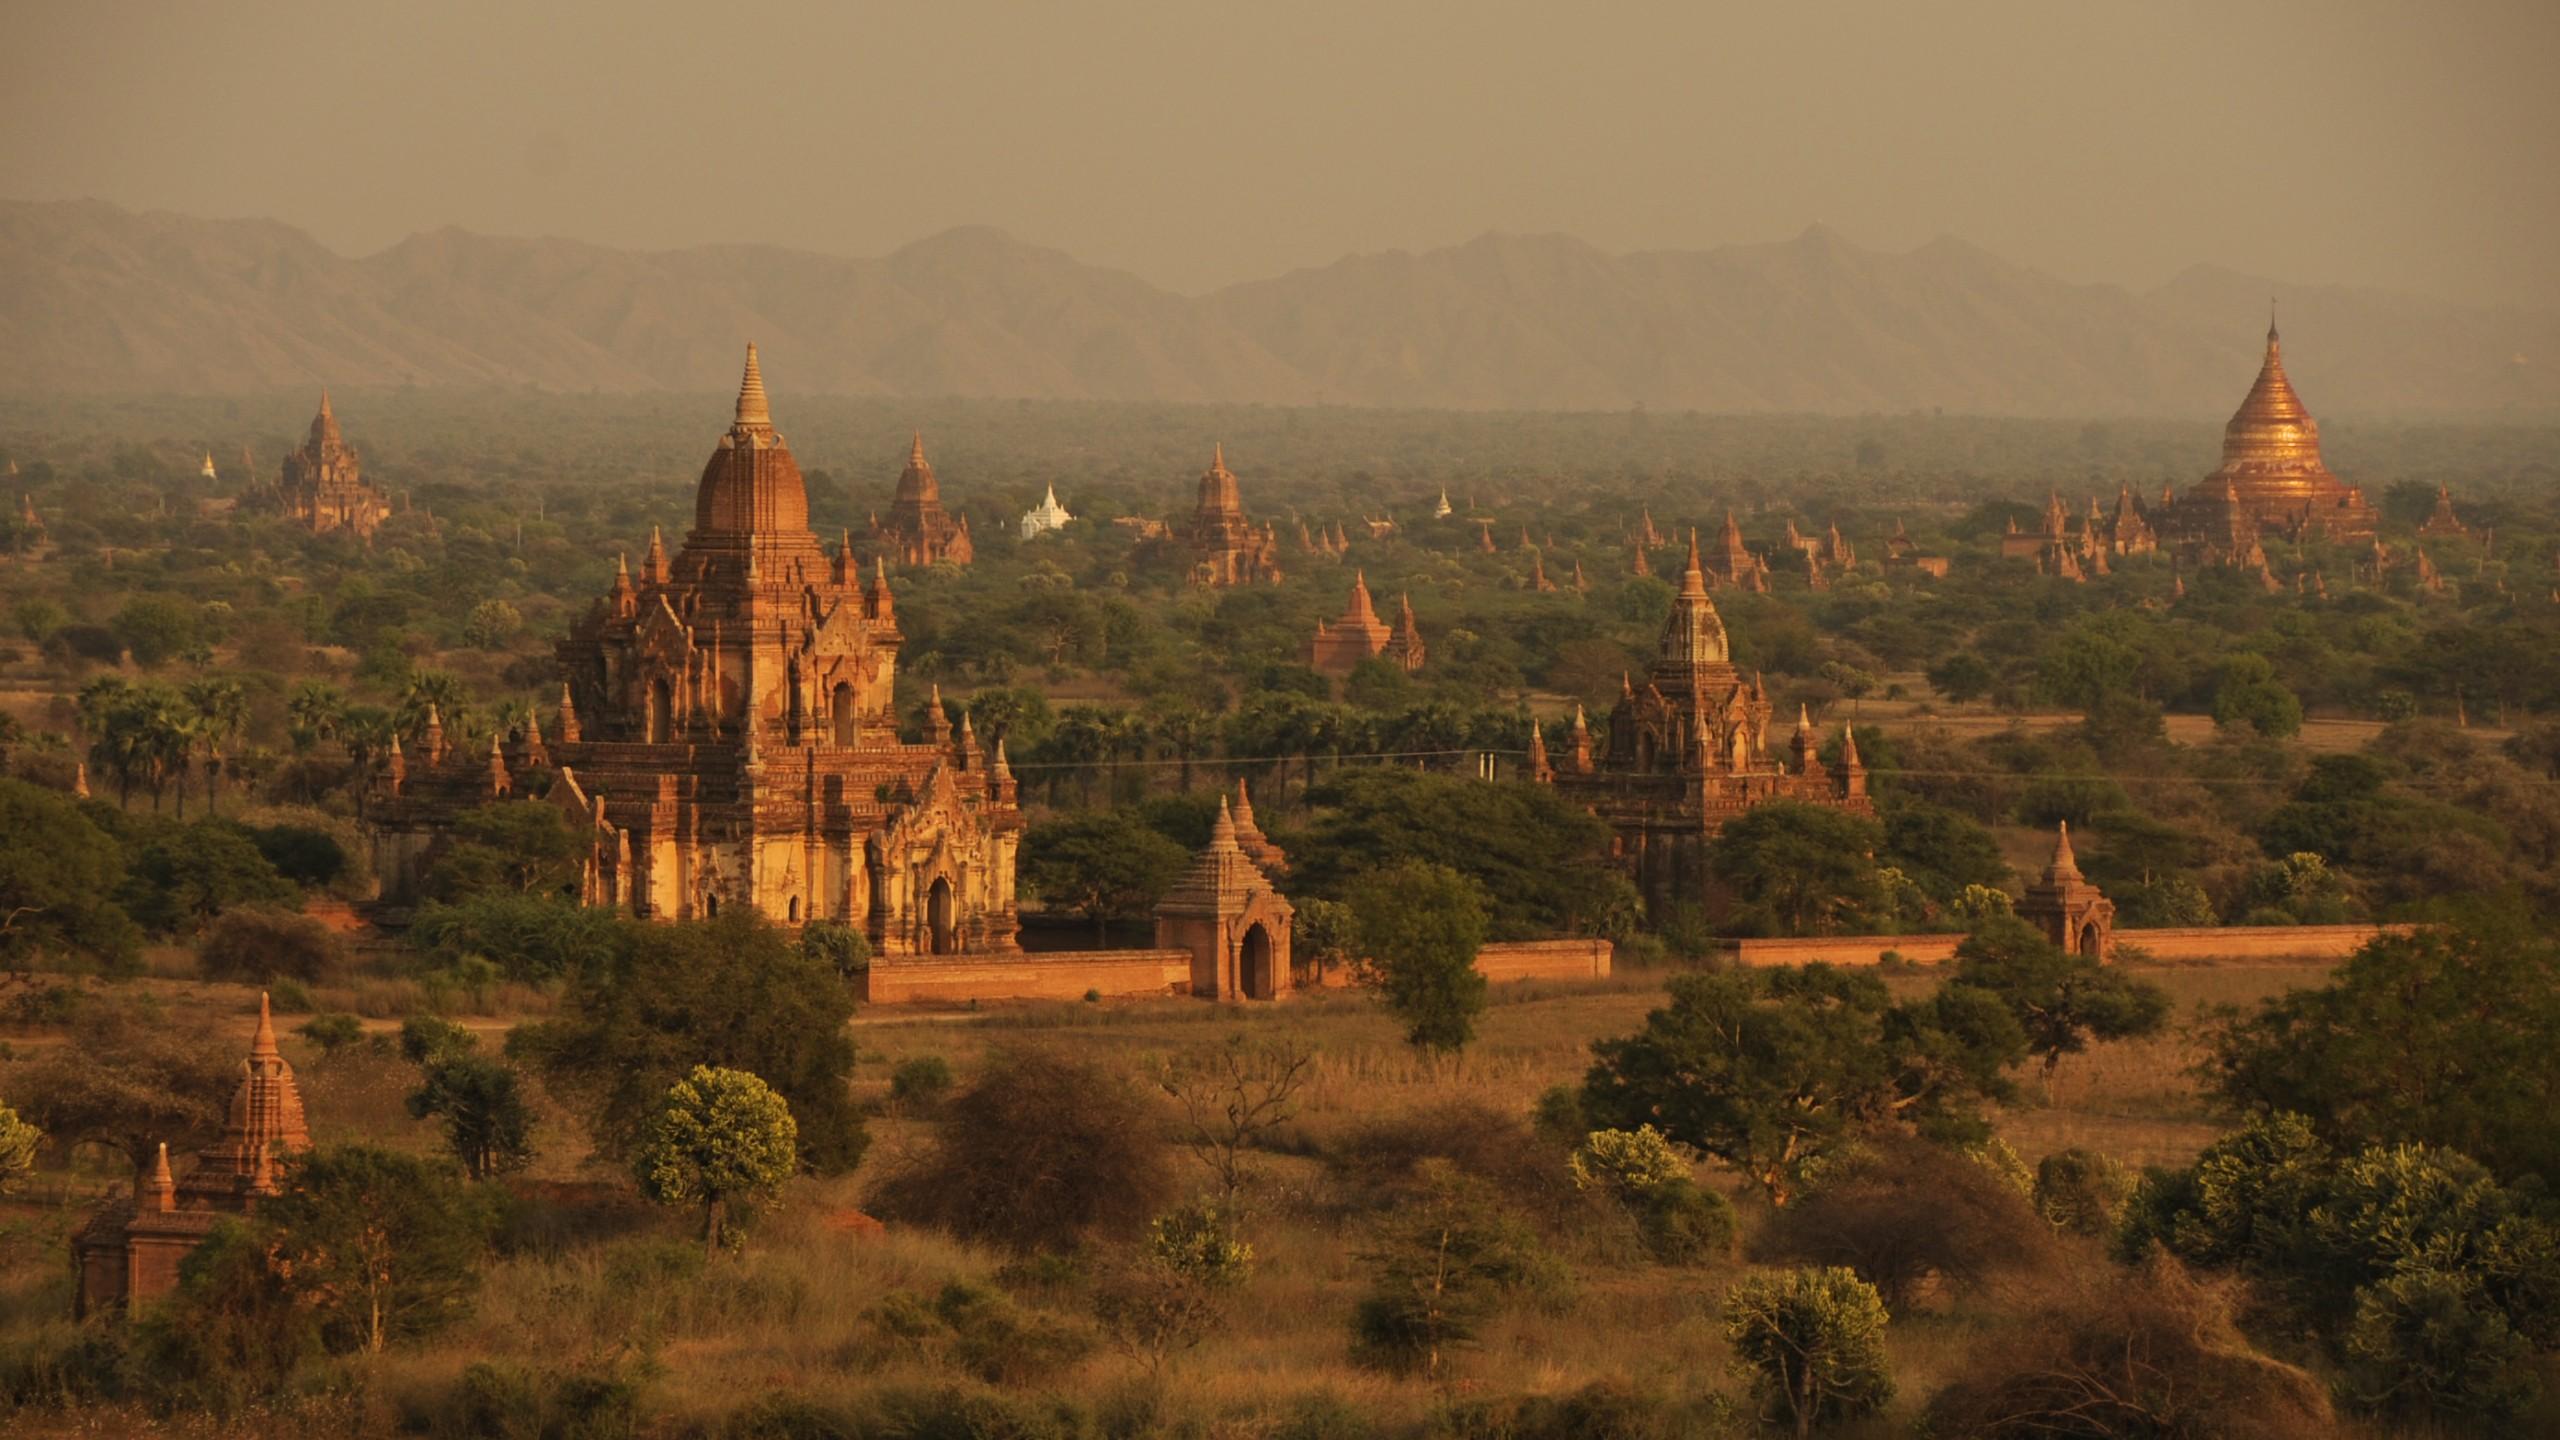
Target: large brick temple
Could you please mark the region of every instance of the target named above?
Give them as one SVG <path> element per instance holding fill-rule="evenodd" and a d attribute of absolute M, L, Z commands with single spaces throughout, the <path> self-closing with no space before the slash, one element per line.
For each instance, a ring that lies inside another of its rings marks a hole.
<path fill-rule="evenodd" d="M 1645 684 L 1627 683 L 1608 720 L 1606 743 L 1596 756 L 1579 713 L 1573 743 L 1561 765 L 1547 766 L 1542 741 L 1532 755 L 1532 773 L 1610 825 L 1615 850 L 1655 914 L 1712 899 L 1706 866 L 1713 839 L 1725 824 L 1758 804 L 1787 799 L 1872 814 L 1853 734 L 1844 727 L 1842 763 L 1833 771 L 1819 758 L 1817 738 L 1802 713 L 1781 757 L 1770 750 L 1772 704 L 1757 677 L 1746 679 L 1731 662 L 1728 634 L 1708 592 L 1707 577 L 1693 533 L 1679 591 Z"/>
<path fill-rule="evenodd" d="M 920 431 L 914 434 L 907 462 L 897 482 L 892 508 L 886 521 L 874 516 L 871 534 L 878 554 L 895 557 L 902 565 L 921 568 L 944 562 L 966 565 L 974 560 L 974 543 L 965 517 L 953 517 L 942 504 L 938 480 L 926 456 Z"/>
<path fill-rule="evenodd" d="M 989 756 L 965 720 L 954 730 L 935 697 L 921 743 L 903 738 L 893 708 L 893 681 L 901 638 L 885 574 L 865 583 L 848 541 L 829 553 L 811 530 L 804 479 L 771 416 L 754 346 L 749 347 L 733 423 L 719 440 L 697 486 L 695 523 L 672 558 L 654 534 L 637 576 L 622 565 L 610 590 L 557 648 L 566 683 L 552 736 L 535 726 L 480 755 L 448 750 L 433 727 L 420 754 L 397 753 L 377 783 L 370 810 L 388 897 L 412 898 L 456 815 L 497 799 L 546 797 L 594 835 L 583 898 L 643 917 L 697 918 L 743 903 L 784 924 L 837 919 L 862 929 L 880 956 L 1015 950 L 1015 858 L 1022 822 L 1001 741 Z"/>
<path fill-rule="evenodd" d="M 285 457 L 272 501 L 275 508 L 316 534 L 345 533 L 368 539 L 391 514 L 391 504 L 383 492 L 363 479 L 359 455 L 345 438 L 325 389 L 303 444 Z"/>

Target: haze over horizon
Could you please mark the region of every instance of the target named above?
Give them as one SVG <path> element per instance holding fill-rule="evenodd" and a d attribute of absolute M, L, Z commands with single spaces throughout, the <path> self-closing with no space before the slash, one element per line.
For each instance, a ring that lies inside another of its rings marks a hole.
<path fill-rule="evenodd" d="M 1381 250 L 1431 250 L 1490 232 L 1567 234 L 1614 254 L 1781 239 L 1822 224 L 1864 247 L 1899 252 L 1949 234 L 2066 280 L 2151 288 L 2199 263 L 2308 284 L 2371 286 L 2498 307 L 2560 308 L 2560 94 L 2543 73 L 2560 49 L 2560 6 L 2505 0 L 2435 12 L 2378 4 L 1975 4 L 1958 20 L 1912 7 L 1850 4 L 1713 13 L 1675 4 L 1614 7 L 1605 14 L 1530 6 L 1072 7 L 947 6 L 867 13 L 789 0 L 719 23 L 669 3 L 520 10 L 479 0 L 398 15 L 293 1 L 240 11 L 145 3 L 21 10 L 0 24 L 0 195 L 283 221 L 357 257 L 443 227 L 645 249 L 756 242 L 868 258 L 962 225 L 987 225 L 1188 295 Z"/>

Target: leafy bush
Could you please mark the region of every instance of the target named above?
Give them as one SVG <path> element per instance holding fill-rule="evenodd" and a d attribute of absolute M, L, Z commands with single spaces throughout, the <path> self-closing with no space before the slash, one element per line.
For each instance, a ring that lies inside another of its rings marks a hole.
<path fill-rule="evenodd" d="M 2015 1186 L 1977 1161 L 1937 1146 L 1903 1138 L 1881 1137 L 1823 1175 L 1819 1183 L 1774 1215 L 1756 1243 L 1759 1254 L 1774 1260 L 1848 1268 L 1877 1289 L 1886 1304 L 1903 1309 L 1927 1279 L 1955 1288 L 1975 1284 L 1999 1269 L 2035 1267 L 2051 1253 L 2051 1232 Z"/>
<path fill-rule="evenodd" d="M 2259 1353 L 2240 1335 L 2223 1292 L 2197 1283 L 2175 1259 L 2159 1255 L 2135 1272 L 2110 1272 L 2037 1305 L 2001 1343 L 1967 1346 L 1960 1371 L 1929 1403 L 1930 1433 L 1990 1440 L 2159 1440 L 2163 1437 L 2209 1436 L 2219 1440 L 2325 1440 L 2339 1431 L 2322 1385 L 2303 1372 Z"/>
<path fill-rule="evenodd" d="M 1643 1126 L 1634 1131 L 1595 1131 L 1569 1161 L 1576 1188 L 1609 1196 L 1633 1220 L 1649 1254 L 1664 1264 L 1686 1264 L 1731 1251 L 1737 1227 L 1731 1206 L 1722 1195 L 1704 1189 L 1695 1182 L 1686 1163 L 1652 1126 Z"/>
<path fill-rule="evenodd" d="M 1028 1251 L 1069 1248 L 1089 1238 L 1134 1234 L 1159 1212 L 1172 1184 L 1170 1163 L 1153 1104 L 1122 1075 L 1099 1060 L 1019 1045 L 993 1053 L 976 1081 L 946 1104 L 933 1142 L 879 1182 L 871 1194 L 875 1209 L 885 1217 L 935 1224 L 958 1235 Z"/>
<path fill-rule="evenodd" d="M 1382 1219 L 1359 1257 L 1369 1276 L 1368 1288 L 1354 1311 L 1352 1357 L 1359 1364 L 1437 1378 L 1449 1350 L 1471 1345 L 1485 1323 L 1509 1296 L 1560 1291 L 1564 1272 L 1528 1229 L 1499 1207 L 1486 1187 L 1439 1160 L 1422 1166 L 1419 1193 Z"/>
<path fill-rule="evenodd" d="M 363 1024 L 356 1016 L 340 1013 L 323 1013 L 296 1027 L 295 1031 L 320 1049 L 324 1057 L 333 1057 L 363 1037 Z"/>
<path fill-rule="evenodd" d="M 941 1103 L 954 1084 L 954 1075 L 948 1062 L 939 1055 L 916 1056 L 899 1063 L 892 1072 L 888 1096 L 893 1103 L 921 1114 L 928 1113 Z"/>
<path fill-rule="evenodd" d="M 343 844 L 329 831 L 308 825 L 281 824 L 254 829 L 250 835 L 258 851 L 282 877 L 305 889 L 320 889 L 336 883 L 350 868 L 350 859 Z"/>
<path fill-rule="evenodd" d="M 207 979 L 246 984 L 265 984 L 287 978 L 307 985 L 330 983 L 341 977 L 347 962 L 346 946 L 340 936 L 313 918 L 291 911 L 259 907 L 230 910 L 219 916 L 205 932 L 199 948 L 199 966 Z"/>
<path fill-rule="evenodd" d="M 990 1384 L 1023 1385 L 1043 1383 L 1082 1361 L 1094 1349 L 1094 1336 L 1084 1328 L 1053 1315 L 1021 1306 L 1000 1291 L 955 1280 L 930 1297 L 910 1292 L 891 1293 L 865 1313 L 866 1348 L 880 1355 L 906 1354 L 954 1369 Z"/>
<path fill-rule="evenodd" d="M 2085 1236 L 2106 1236 L 2115 1233 L 2135 1180 L 2118 1161 L 2098 1152 L 2076 1147 L 2048 1154 L 2036 1168 L 2032 1198 L 2038 1212 L 2059 1230 Z"/>
<path fill-rule="evenodd" d="M 810 922 L 802 927 L 799 943 L 803 951 L 826 964 L 840 976 L 850 981 L 869 969 L 872 954 L 868 940 L 859 929 L 840 921 L 821 920 Z"/>
<path fill-rule="evenodd" d="M 1335 1194 L 1348 1209 L 1388 1209 L 1406 1202 L 1424 1188 L 1423 1170 L 1428 1161 L 1440 1161 L 1543 1220 L 1559 1219 L 1574 1208 L 1570 1174 L 1520 1117 L 1462 1097 L 1415 1110 L 1381 1116 L 1354 1127 L 1328 1146 L 1323 1157 Z"/>
<path fill-rule="evenodd" d="M 1766 1415 L 1782 1418 L 1800 1438 L 1829 1421 L 1856 1417 L 1879 1408 L 1894 1394 L 1883 1340 L 1889 1315 L 1875 1288 L 1846 1269 L 1821 1268 L 1747 1277 L 1728 1290 L 1723 1315 L 1735 1373 L 1750 1380 Z"/>

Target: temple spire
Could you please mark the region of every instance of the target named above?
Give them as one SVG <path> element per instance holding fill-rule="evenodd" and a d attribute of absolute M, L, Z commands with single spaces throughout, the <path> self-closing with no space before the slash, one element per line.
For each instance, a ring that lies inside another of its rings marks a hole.
<path fill-rule="evenodd" d="M 151 1207 L 162 1213 L 175 1210 L 175 1181 L 168 1154 L 167 1142 L 163 1141 L 158 1144 L 150 1187 Z"/>
<path fill-rule="evenodd" d="M 751 340 L 747 345 L 743 375 L 735 412 L 736 428 L 750 430 L 771 430 L 772 422 L 768 401 L 760 370 L 757 347 Z"/>
<path fill-rule="evenodd" d="M 251 1053 L 253 1060 L 276 1056 L 280 1053 L 272 1019 L 270 995 L 263 990 L 260 999 L 259 1019 L 253 1038 Z"/>
<path fill-rule="evenodd" d="M 2056 843 L 2052 858 L 2045 872 L 2045 878 L 2049 881 L 2078 878 L 2080 873 L 2070 841 L 2067 819 L 2058 824 Z"/>
<path fill-rule="evenodd" d="M 918 430 L 911 433 L 911 448 L 907 463 L 909 467 L 921 471 L 925 468 L 927 463 L 921 437 L 921 432 Z"/>

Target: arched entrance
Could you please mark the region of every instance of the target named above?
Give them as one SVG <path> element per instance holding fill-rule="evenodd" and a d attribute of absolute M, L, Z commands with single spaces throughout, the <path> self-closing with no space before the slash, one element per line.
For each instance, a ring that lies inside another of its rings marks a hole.
<path fill-rule="evenodd" d="M 673 723 L 673 699 L 671 686 L 665 678 L 651 681 L 646 712 L 646 729 L 645 740 L 649 743 L 667 743 L 672 739 Z"/>
<path fill-rule="evenodd" d="M 956 953 L 959 948 L 957 931 L 955 898 L 949 878 L 937 878 L 927 892 L 925 912 L 929 953 L 940 955 Z"/>
<path fill-rule="evenodd" d="M 1254 1000 L 1272 1000 L 1276 994 L 1271 937 L 1262 923 L 1256 922 L 1247 929 L 1239 945 L 1238 984 L 1242 998 Z"/>
<path fill-rule="evenodd" d="M 2093 959 L 2103 959 L 2100 927 L 2094 920 L 2082 927 L 2077 939 L 2076 950 L 2081 956 Z"/>
<path fill-rule="evenodd" d="M 830 712 L 833 743 L 839 746 L 852 746 L 856 739 L 856 719 L 853 687 L 848 683 L 838 683 L 830 694 Z"/>

